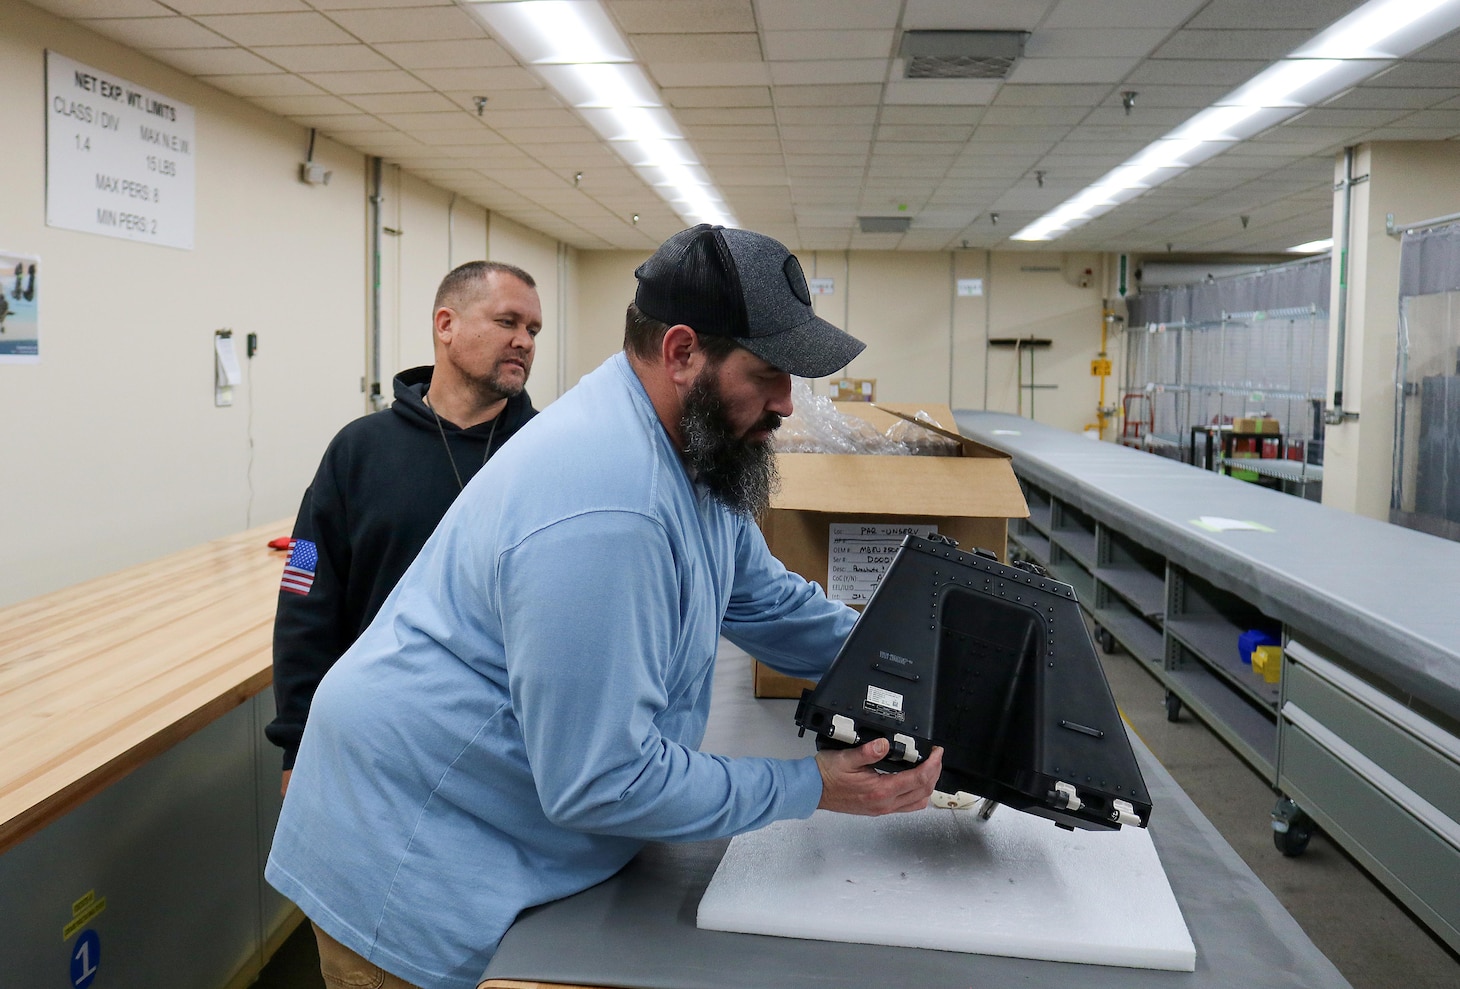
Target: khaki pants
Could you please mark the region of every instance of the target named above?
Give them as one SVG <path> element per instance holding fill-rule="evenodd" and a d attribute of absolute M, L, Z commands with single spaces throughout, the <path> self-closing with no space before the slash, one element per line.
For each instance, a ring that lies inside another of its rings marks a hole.
<path fill-rule="evenodd" d="M 414 985 L 392 975 L 335 940 L 316 925 L 312 925 L 316 936 L 322 976 L 329 989 L 420 989 Z"/>

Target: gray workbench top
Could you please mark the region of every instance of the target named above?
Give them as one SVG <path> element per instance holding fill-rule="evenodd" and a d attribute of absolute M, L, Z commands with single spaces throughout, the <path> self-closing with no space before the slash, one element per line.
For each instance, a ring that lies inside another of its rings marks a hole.
<path fill-rule="evenodd" d="M 1016 472 L 1084 511 L 1105 519 L 1182 567 L 1243 598 L 1316 645 L 1327 645 L 1375 676 L 1453 720 L 1460 718 L 1460 544 L 1321 505 L 1120 445 L 1105 443 L 1009 414 L 959 410 L 954 415 L 963 434 L 1012 455 Z M 1273 531 L 1205 531 L 1192 521 L 1206 515 L 1260 524 Z"/>
<path fill-rule="evenodd" d="M 816 941 L 700 930 L 694 924 L 699 901 L 727 845 L 726 840 L 686 844 L 651 844 L 617 876 L 577 895 L 525 912 L 505 937 L 484 978 L 642 989 L 884 989 L 891 986 L 956 989 L 974 986 L 1081 987 L 1085 989 L 1300 989 L 1335 989 L 1349 985 L 1135 736 L 1131 736 L 1154 807 L 1150 831 L 1197 949 L 1196 972 L 1184 973 L 1040 961 L 942 951 Z M 793 721 L 795 701 L 753 699 L 748 656 L 722 643 L 709 728 L 703 749 L 727 755 L 803 756 L 813 751 L 811 738 L 798 739 Z"/>

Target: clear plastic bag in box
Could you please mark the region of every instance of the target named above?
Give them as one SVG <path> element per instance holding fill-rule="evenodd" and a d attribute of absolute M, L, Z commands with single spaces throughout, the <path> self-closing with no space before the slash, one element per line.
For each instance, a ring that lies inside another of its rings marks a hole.
<path fill-rule="evenodd" d="M 946 456 L 957 455 L 957 442 L 904 420 L 899 420 L 884 433 L 862 418 L 841 414 L 829 398 L 814 394 L 808 380 L 795 378 L 792 387 L 794 414 L 785 419 L 774 435 L 775 448 L 780 452 Z M 916 418 L 941 428 L 946 427 L 921 410 Z"/>

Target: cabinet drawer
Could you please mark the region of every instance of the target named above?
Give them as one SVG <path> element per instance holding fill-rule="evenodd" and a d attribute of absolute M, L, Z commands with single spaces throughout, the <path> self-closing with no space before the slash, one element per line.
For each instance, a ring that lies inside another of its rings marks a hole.
<path fill-rule="evenodd" d="M 1393 700 L 1300 645 L 1290 642 L 1289 661 L 1285 665 L 1286 699 L 1451 820 L 1460 822 L 1460 764 L 1442 732 Z"/>
<path fill-rule="evenodd" d="M 1307 730 L 1290 723 L 1285 725 L 1279 786 L 1345 848 L 1379 877 L 1390 890 L 1453 948 L 1460 949 L 1460 850 L 1370 783 Z"/>

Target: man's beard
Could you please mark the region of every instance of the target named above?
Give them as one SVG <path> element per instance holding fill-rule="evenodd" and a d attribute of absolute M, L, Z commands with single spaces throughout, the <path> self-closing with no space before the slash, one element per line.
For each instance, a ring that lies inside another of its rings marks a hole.
<path fill-rule="evenodd" d="M 772 495 L 780 485 L 773 447 L 769 439 L 758 441 L 736 435 L 719 392 L 715 368 L 706 368 L 696 379 L 686 397 L 679 424 L 684 444 L 683 458 L 694 479 L 705 485 L 713 497 L 735 512 L 749 518 L 755 518 L 767 510 Z M 769 411 L 749 432 L 779 429 L 781 416 Z"/>
<path fill-rule="evenodd" d="M 514 373 L 509 378 L 509 373 L 505 371 L 501 364 L 494 366 L 482 384 L 489 390 L 504 398 L 513 398 L 521 394 L 525 389 L 526 379 L 530 370 L 530 364 L 524 363 L 524 373 L 519 380 Z"/>

